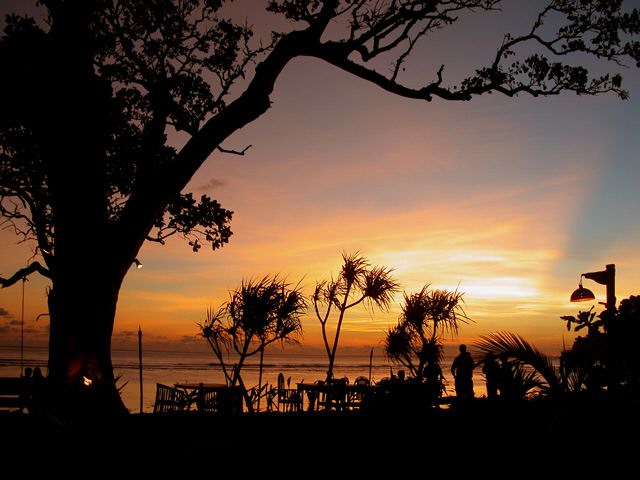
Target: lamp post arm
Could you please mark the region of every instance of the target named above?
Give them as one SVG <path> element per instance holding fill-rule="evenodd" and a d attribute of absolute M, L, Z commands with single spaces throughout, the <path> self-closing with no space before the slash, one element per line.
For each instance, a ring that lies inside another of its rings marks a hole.
<path fill-rule="evenodd" d="M 598 272 L 590 272 L 582 274 L 584 278 L 586 278 L 595 281 L 595 282 L 603 285 L 607 285 L 610 281 L 610 277 L 609 272 L 605 271 L 600 271 Z"/>
<path fill-rule="evenodd" d="M 607 308 L 615 308 L 616 303 L 615 290 L 615 264 L 609 264 L 604 271 L 594 272 L 588 272 L 581 275 L 586 278 L 606 286 L 607 294 L 607 299 L 606 304 Z"/>

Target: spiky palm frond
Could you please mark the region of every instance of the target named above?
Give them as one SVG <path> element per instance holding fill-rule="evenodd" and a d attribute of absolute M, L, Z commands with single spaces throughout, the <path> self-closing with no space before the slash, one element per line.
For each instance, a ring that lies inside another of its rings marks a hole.
<path fill-rule="evenodd" d="M 393 270 L 382 267 L 374 267 L 364 273 L 364 285 L 362 289 L 363 295 L 372 307 L 376 306 L 381 309 L 388 309 L 393 299 L 394 295 L 399 290 L 399 284 L 392 278 L 391 274 Z"/>
<path fill-rule="evenodd" d="M 232 292 L 228 311 L 233 323 L 249 336 L 261 336 L 268 330 L 273 312 L 278 307 L 278 300 L 277 296 L 281 282 L 276 275 L 272 277 L 266 276 L 257 280 L 251 279 L 243 281 L 240 288 Z"/>
<path fill-rule="evenodd" d="M 565 385 L 565 390 L 572 392 L 578 392 L 585 387 L 586 373 L 585 369 L 571 368 L 565 368 L 562 377 L 564 381 Z"/>
<path fill-rule="evenodd" d="M 316 285 L 314 289 L 314 293 L 312 294 L 311 299 L 314 303 L 318 303 L 322 302 L 325 298 L 326 284 L 327 286 L 328 281 L 324 280 L 316 283 Z"/>
<path fill-rule="evenodd" d="M 402 357 L 411 353 L 411 336 L 408 330 L 399 325 L 396 325 L 388 329 L 385 335 L 384 342 L 384 348 L 387 355 L 390 359 L 398 360 Z"/>
<path fill-rule="evenodd" d="M 429 284 L 425 284 L 420 291 L 412 294 L 403 293 L 404 300 L 400 317 L 395 328 L 388 330 L 398 337 L 392 339 L 397 343 L 404 342 L 405 347 L 405 358 L 411 358 L 418 375 L 422 373 L 425 366 L 428 362 L 437 362 L 441 361 L 440 338 L 441 331 L 457 334 L 460 324 L 471 321 L 462 308 L 462 292 L 442 290 L 429 290 Z M 388 357 L 397 359 L 397 353 L 387 351 Z M 398 348 L 386 341 L 385 348 Z M 398 333 L 402 331 L 402 336 Z"/>
<path fill-rule="evenodd" d="M 271 337 L 274 341 L 278 340 L 282 342 L 298 342 L 297 337 L 302 336 L 302 329 L 301 318 L 307 310 L 307 302 L 302 292 L 299 283 L 295 288 L 288 290 L 289 285 L 283 283 L 280 287 L 278 306 L 274 313 L 276 319 L 272 323 L 272 327 L 269 333 Z"/>
<path fill-rule="evenodd" d="M 208 307 L 206 320 L 199 325 L 202 334 L 218 355 L 233 348 L 238 354 L 247 353 L 249 344 L 254 345 L 267 344 L 276 341 L 295 341 L 302 333 L 301 317 L 306 313 L 307 302 L 299 284 L 293 287 L 277 275 L 272 275 L 256 280 L 252 279 L 244 281 L 238 289 L 230 292 L 230 301 L 218 310 Z"/>
<path fill-rule="evenodd" d="M 558 370 L 553 364 L 551 358 L 534 347 L 519 335 L 509 332 L 497 332 L 481 337 L 475 344 L 476 348 L 485 353 L 491 353 L 497 356 L 506 356 L 517 360 L 533 368 L 544 379 L 551 394 L 556 394 L 562 392 L 562 382 Z"/>
<path fill-rule="evenodd" d="M 466 314 L 462 306 L 463 302 L 463 292 L 443 290 L 432 290 L 426 298 L 428 314 L 433 323 L 433 328 L 436 332 L 440 326 L 444 332 L 448 332 L 453 335 L 457 335 L 461 323 L 468 323 L 472 320 Z"/>
<path fill-rule="evenodd" d="M 411 333 L 401 325 L 396 325 L 388 329 L 385 335 L 384 342 L 384 348 L 387 356 L 392 360 L 399 362 L 404 366 L 415 376 L 417 372 L 416 368 L 413 363 L 412 359 L 414 352 L 413 340 Z"/>
<path fill-rule="evenodd" d="M 334 305 L 339 306 L 338 293 L 339 286 L 337 281 L 332 279 L 330 280 L 325 280 L 317 282 L 311 298 L 315 305 L 318 306 L 321 304 L 327 305 Z"/>
<path fill-rule="evenodd" d="M 426 307 L 427 303 L 428 289 L 429 285 L 427 283 L 419 292 L 411 294 L 403 293 L 403 303 L 401 313 L 401 320 L 412 327 L 416 331 L 423 331 L 424 329 L 427 318 L 428 312 Z"/>
<path fill-rule="evenodd" d="M 426 364 L 427 362 L 431 362 L 440 363 L 443 359 L 443 348 L 437 339 L 431 339 L 422 345 L 419 355 L 421 364 Z"/>
<path fill-rule="evenodd" d="M 300 334 L 302 330 L 300 318 L 306 311 L 307 303 L 299 284 L 292 288 L 286 281 L 275 275 L 256 280 L 250 280 L 243 282 L 240 288 L 231 293 L 228 312 L 235 335 L 250 339 L 257 338 L 264 344 L 279 340 L 288 340 Z"/>
<path fill-rule="evenodd" d="M 202 336 L 210 341 L 212 340 L 226 347 L 230 345 L 229 333 L 228 328 L 223 324 L 227 306 L 225 304 L 216 310 L 211 305 L 207 308 L 205 320 L 202 324 L 197 324 L 200 328 Z"/>
<path fill-rule="evenodd" d="M 544 388 L 536 370 L 527 370 L 523 364 L 519 363 L 515 363 L 512 367 L 512 371 L 511 386 L 513 390 L 513 394 L 519 399 L 524 399 L 530 395 L 532 391 L 534 391 Z"/>
<path fill-rule="evenodd" d="M 364 281 L 365 275 L 370 266 L 367 260 L 358 252 L 348 254 L 343 252 L 342 256 L 343 260 L 343 264 L 341 269 L 339 282 L 340 289 L 346 292 L 355 286 L 357 289 L 363 289 L 365 285 Z"/>

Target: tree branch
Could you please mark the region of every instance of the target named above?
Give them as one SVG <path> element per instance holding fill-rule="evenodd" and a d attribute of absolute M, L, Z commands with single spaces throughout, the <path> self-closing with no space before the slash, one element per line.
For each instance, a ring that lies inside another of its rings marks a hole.
<path fill-rule="evenodd" d="M 367 297 L 366 295 L 363 295 L 361 298 L 348 305 L 345 306 L 345 310 L 348 309 L 349 309 L 363 302 Z"/>
<path fill-rule="evenodd" d="M 442 79 L 441 73 L 442 67 L 438 72 L 438 80 L 420 89 L 414 89 L 396 82 L 373 70 L 367 68 L 346 58 L 342 49 L 337 43 L 326 43 L 313 50 L 313 55 L 347 72 L 377 85 L 387 91 L 407 98 L 420 99 L 428 101 L 432 100 L 434 95 L 447 100 L 470 100 L 472 97 L 469 92 L 462 90 L 457 92 L 453 92 L 440 86 Z"/>
<path fill-rule="evenodd" d="M 16 283 L 21 279 L 25 278 L 35 272 L 37 272 L 46 277 L 51 279 L 51 272 L 36 261 L 32 263 L 28 266 L 20 270 L 15 273 L 10 277 L 6 279 L 0 277 L 0 285 L 4 288 L 8 287 Z"/>
<path fill-rule="evenodd" d="M 223 153 L 244 156 L 248 149 L 252 147 L 252 145 L 249 145 L 242 150 L 240 151 L 235 150 L 231 149 L 232 150 L 226 149 L 224 148 L 219 145 L 215 148 L 221 152 Z"/>
<path fill-rule="evenodd" d="M 154 220 L 164 211 L 165 206 L 181 191 L 201 165 L 218 146 L 233 133 L 262 115 L 271 105 L 269 96 L 273 90 L 276 79 L 289 61 L 299 55 L 304 48 L 310 44 L 309 31 L 294 31 L 282 37 L 264 61 L 257 66 L 254 77 L 242 95 L 232 102 L 222 111 L 208 120 L 195 135 L 191 137 L 178 153 L 172 162 L 164 168 L 137 185 L 121 215 L 120 232 L 128 237 L 135 237 L 138 231 L 144 237 L 152 228 Z"/>

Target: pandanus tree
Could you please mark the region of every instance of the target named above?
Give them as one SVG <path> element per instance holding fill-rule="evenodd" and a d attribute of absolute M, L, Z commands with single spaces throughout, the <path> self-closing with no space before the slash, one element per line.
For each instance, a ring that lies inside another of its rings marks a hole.
<path fill-rule="evenodd" d="M 419 100 L 467 101 L 484 94 L 551 96 L 567 91 L 586 96 L 612 91 L 625 99 L 621 76 L 614 72 L 593 76 L 586 68 L 571 61 L 640 62 L 640 13 L 621 0 L 544 0 L 529 27 L 518 33 L 507 33 L 488 55 L 486 66 L 474 67 L 459 80 L 448 77 L 445 66 L 429 65 L 428 55 L 420 52 L 417 72 L 432 68 L 426 79 L 411 81 L 411 55 L 434 34 L 464 18 L 468 20 L 487 12 L 499 12 L 502 0 L 312 0 L 274 0 L 263 3 L 269 11 L 288 20 L 290 28 L 275 32 L 263 45 L 252 39 L 252 29 L 226 15 L 224 0 L 40 0 L 35 19 L 10 15 L 0 45 L 0 213 L 22 240 L 33 243 L 35 257 L 22 269 L 24 259 L 16 262 L 16 273 L 0 277 L 4 288 L 36 272 L 50 279 L 49 308 L 50 318 L 49 381 L 61 406 L 79 403 L 83 376 L 91 376 L 96 393 L 93 405 L 85 408 L 101 413 L 124 411 L 114 383 L 110 347 L 119 292 L 126 273 L 146 241 L 162 242 L 170 235 L 184 236 L 195 251 L 205 244 L 215 249 L 229 241 L 231 213 L 210 197 L 195 198 L 188 188 L 189 181 L 211 155 L 231 151 L 223 145 L 234 134 L 264 114 L 271 106 L 275 83 L 288 64 L 298 58 L 314 58 L 399 96 Z M 77 273 L 84 270 L 91 258 L 92 282 L 87 282 Z"/>
<path fill-rule="evenodd" d="M 321 325 L 322 338 L 328 358 L 327 381 L 332 379 L 338 345 L 343 324 L 347 311 L 361 304 L 372 309 L 388 309 L 395 293 L 398 289 L 398 285 L 391 275 L 391 270 L 384 267 L 370 265 L 366 258 L 358 253 L 350 254 L 342 253 L 343 264 L 336 279 L 321 281 L 316 284 L 312 299 L 316 316 Z M 333 339 L 330 330 L 334 323 Z"/>
<path fill-rule="evenodd" d="M 228 384 L 232 386 L 240 385 L 243 389 L 247 408 L 253 412 L 253 404 L 247 392 L 242 376 L 242 368 L 249 357 L 260 354 L 258 396 L 260 399 L 264 355 L 266 347 L 277 342 L 283 344 L 287 342 L 296 342 L 302 333 L 301 317 L 306 311 L 307 303 L 299 284 L 293 287 L 278 276 L 267 276 L 259 280 L 250 280 L 242 283 L 240 287 L 230 293 L 230 299 L 224 306 L 218 309 L 209 308 L 205 322 L 200 325 L 201 332 L 220 364 Z M 232 365 L 229 364 L 229 354 L 234 354 Z"/>
<path fill-rule="evenodd" d="M 400 317 L 397 324 L 387 330 L 384 341 L 385 352 L 389 358 L 402 364 L 416 379 L 422 379 L 426 364 L 430 361 L 440 362 L 441 358 L 442 344 L 442 335 L 448 333 L 456 336 L 461 325 L 470 321 L 463 308 L 463 292 L 456 291 L 429 289 L 429 285 L 425 285 L 419 292 L 411 294 L 404 293 L 404 300 Z"/>

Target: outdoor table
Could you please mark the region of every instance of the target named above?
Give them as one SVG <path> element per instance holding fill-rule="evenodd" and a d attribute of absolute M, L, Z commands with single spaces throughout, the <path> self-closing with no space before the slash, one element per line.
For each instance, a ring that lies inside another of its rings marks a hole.
<path fill-rule="evenodd" d="M 304 402 L 304 394 L 306 394 L 307 400 L 307 411 L 318 411 L 322 405 L 325 410 L 335 410 L 339 411 L 351 408 L 359 408 L 361 399 L 365 396 L 374 392 L 377 388 L 376 386 L 368 385 L 333 383 L 298 383 L 297 388 Z"/>
<path fill-rule="evenodd" d="M 190 383 L 186 382 L 175 384 L 175 388 L 184 392 L 186 400 L 186 410 L 191 410 L 192 405 L 195 404 L 198 411 L 205 411 L 205 398 L 207 393 L 215 393 L 219 406 L 217 410 L 222 413 L 234 413 L 242 410 L 242 392 L 240 386 L 232 387 L 222 383 Z"/>

